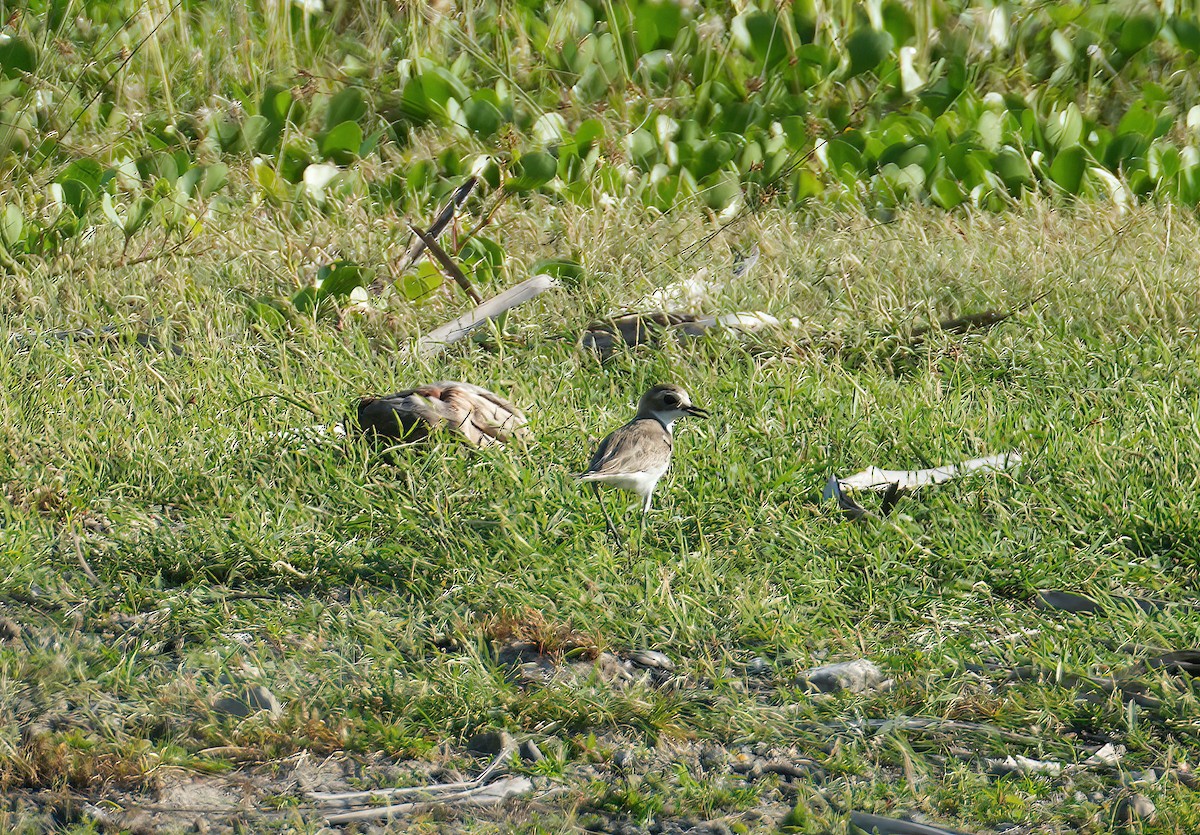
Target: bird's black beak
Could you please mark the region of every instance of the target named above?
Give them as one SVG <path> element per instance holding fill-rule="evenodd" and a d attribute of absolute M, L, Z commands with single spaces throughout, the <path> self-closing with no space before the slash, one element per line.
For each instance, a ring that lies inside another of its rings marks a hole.
<path fill-rule="evenodd" d="M 704 419 L 709 417 L 709 413 L 704 409 L 694 406 L 689 406 L 685 408 L 685 412 L 690 416 L 696 417 Z"/>

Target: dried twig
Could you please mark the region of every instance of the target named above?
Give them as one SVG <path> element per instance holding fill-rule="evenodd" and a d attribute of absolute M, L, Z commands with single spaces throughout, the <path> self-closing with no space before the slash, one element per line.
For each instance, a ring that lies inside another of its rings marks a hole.
<path fill-rule="evenodd" d="M 428 234 L 435 238 L 450 224 L 476 184 L 478 179 L 472 175 L 453 194 L 449 202 L 442 208 L 429 227 Z M 401 272 L 417 262 L 428 244 L 419 234 L 406 253 L 398 268 Z"/>
<path fill-rule="evenodd" d="M 418 227 L 410 223 L 409 227 L 426 246 L 435 258 L 467 294 L 477 305 L 482 303 L 483 299 L 475 289 L 469 280 L 458 266 L 440 246 L 432 234 L 423 231 Z"/>
<path fill-rule="evenodd" d="M 532 789 L 532 783 L 525 777 L 513 776 L 491 783 L 487 782 L 502 767 L 516 748 L 507 744 L 489 765 L 474 780 L 417 787 L 405 787 L 336 793 L 310 792 L 308 796 L 322 806 L 346 809 L 383 798 L 389 800 L 386 805 L 328 814 L 325 820 L 331 825 L 383 818 L 414 811 L 432 804 L 448 804 L 470 806 L 496 805 L 511 797 L 526 793 Z M 418 798 L 400 803 L 390 802 L 399 798 Z"/>
<path fill-rule="evenodd" d="M 372 820 L 382 818 L 387 819 L 394 816 L 427 808 L 432 804 L 445 803 L 460 806 L 472 806 L 477 807 L 498 805 L 509 798 L 528 793 L 533 787 L 532 781 L 523 776 L 511 776 L 495 782 L 472 789 L 445 795 L 425 802 L 408 802 L 326 815 L 325 820 L 330 826 L 357 821 Z"/>

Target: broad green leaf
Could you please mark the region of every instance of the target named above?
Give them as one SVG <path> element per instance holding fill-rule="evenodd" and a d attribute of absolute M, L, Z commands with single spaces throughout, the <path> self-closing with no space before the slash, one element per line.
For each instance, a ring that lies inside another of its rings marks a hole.
<path fill-rule="evenodd" d="M 517 160 L 513 167 L 513 177 L 504 182 L 507 190 L 520 193 L 534 190 L 545 184 L 554 178 L 557 172 L 557 159 L 547 152 L 533 152 L 524 154 Z"/>
<path fill-rule="evenodd" d="M 503 116 L 499 109 L 491 102 L 473 95 L 463 106 L 467 127 L 473 132 L 482 138 L 490 137 L 497 132 L 503 123 Z"/>
<path fill-rule="evenodd" d="M 550 275 L 569 285 L 578 283 L 584 275 L 584 270 L 581 264 L 575 260 L 563 258 L 548 258 L 536 262 L 531 269 L 531 275 L 546 274 Z"/>
<path fill-rule="evenodd" d="M 175 188 L 179 195 L 186 200 L 193 196 L 203 177 L 204 173 L 203 167 L 195 166 L 183 173 L 175 182 Z"/>
<path fill-rule="evenodd" d="M 15 37 L 4 33 L 4 40 L 0 41 L 0 74 L 7 78 L 20 78 L 26 73 L 34 73 L 37 68 L 37 53 L 32 43 L 23 37 Z"/>
<path fill-rule="evenodd" d="M 330 101 L 326 116 L 326 131 L 331 130 L 346 122 L 357 122 L 366 114 L 367 108 L 361 88 L 355 87 L 347 87 L 334 96 Z"/>
<path fill-rule="evenodd" d="M 752 54 L 755 61 L 755 72 L 760 72 L 764 69 L 770 69 L 788 57 L 786 35 L 780 19 L 777 15 L 763 12 L 753 12 L 745 17 L 744 22 L 749 39 Z"/>
<path fill-rule="evenodd" d="M 473 271 L 475 278 L 480 281 L 491 281 L 503 266 L 505 255 L 503 248 L 493 240 L 483 237 L 475 237 L 466 242 L 459 254 L 462 263 Z"/>
<path fill-rule="evenodd" d="M 264 297 L 259 299 L 250 299 L 246 305 L 247 316 L 253 321 L 260 323 L 271 329 L 281 329 L 287 326 L 288 321 L 284 313 L 280 311 L 276 305 L 279 304 L 273 299 Z"/>
<path fill-rule="evenodd" d="M 1118 49 L 1126 55 L 1132 55 L 1152 43 L 1157 36 L 1160 25 L 1158 18 L 1148 15 L 1134 15 L 1124 19 L 1118 31 L 1116 42 Z"/>
<path fill-rule="evenodd" d="M 668 45 L 673 42 L 681 24 L 681 11 L 679 3 L 672 0 L 645 0 L 636 6 L 633 24 L 634 35 L 639 52 L 644 54 L 663 44 Z"/>
<path fill-rule="evenodd" d="M 886 32 L 880 32 L 864 26 L 855 31 L 846 41 L 846 50 L 850 57 L 848 77 L 855 77 L 865 72 L 875 69 L 891 51 L 893 44 L 892 36 Z"/>
<path fill-rule="evenodd" d="M 1148 109 L 1144 102 L 1138 101 L 1129 108 L 1118 124 L 1117 134 L 1135 133 L 1145 137 L 1153 137 L 1155 129 L 1156 118 Z"/>
<path fill-rule="evenodd" d="M 251 178 L 259 187 L 262 193 L 272 202 L 276 204 L 282 204 L 288 202 L 291 198 L 291 190 L 287 182 L 280 178 L 268 164 L 257 158 L 252 162 L 250 172 Z"/>
<path fill-rule="evenodd" d="M 201 189 L 201 198 L 206 199 L 226 186 L 228 179 L 228 167 L 223 163 L 218 162 L 206 167 L 204 179 Z"/>
<path fill-rule="evenodd" d="M 362 128 L 355 121 L 347 121 L 337 125 L 326 133 L 320 141 L 321 154 L 342 164 L 348 164 L 356 157 L 363 140 Z"/>
<path fill-rule="evenodd" d="M 631 161 L 636 165 L 644 170 L 649 170 L 658 159 L 659 149 L 652 134 L 644 128 L 639 128 L 626 136 L 626 145 Z"/>
<path fill-rule="evenodd" d="M 315 310 L 317 306 L 317 298 L 316 289 L 312 286 L 303 288 L 293 295 L 291 299 L 291 303 L 298 312 L 307 314 Z"/>
<path fill-rule="evenodd" d="M 890 0 L 884 4 L 882 11 L 883 27 L 892 37 L 893 41 L 896 45 L 904 45 L 916 35 L 916 27 L 911 14 L 904 4 L 895 0 Z"/>
<path fill-rule="evenodd" d="M 24 229 L 23 217 L 21 212 L 14 204 L 7 204 L 0 219 L 0 239 L 7 247 L 13 247 L 21 240 Z"/>
<path fill-rule="evenodd" d="M 1179 171 L 1181 167 L 1181 156 L 1177 148 L 1164 140 L 1158 140 L 1151 146 L 1147 155 L 1147 171 L 1152 177 L 1162 180 L 1168 180 L 1174 177 Z"/>
<path fill-rule="evenodd" d="M 1047 138 L 1057 149 L 1064 149 L 1079 144 L 1083 131 L 1083 117 L 1077 105 L 1071 102 L 1064 110 L 1052 113 L 1046 123 L 1045 129 Z"/>
<path fill-rule="evenodd" d="M 400 279 L 399 286 L 401 294 L 409 301 L 419 301 L 442 285 L 443 277 L 436 267 L 429 260 L 424 260 L 418 264 L 415 271 L 407 273 Z"/>
<path fill-rule="evenodd" d="M 333 264 L 324 266 L 318 272 L 319 285 L 316 291 L 316 299 L 318 303 L 325 298 L 344 299 L 356 288 L 366 286 L 374 279 L 375 270 L 346 261 L 340 261 Z"/>
<path fill-rule="evenodd" d="M 1055 157 L 1050 168 L 1050 177 L 1062 190 L 1069 194 L 1075 195 L 1079 194 L 1087 164 L 1087 153 L 1080 145 L 1074 145 L 1059 152 Z"/>
<path fill-rule="evenodd" d="M 935 179 L 930 188 L 930 194 L 935 203 L 944 209 L 949 210 L 961 204 L 966 199 L 966 195 L 956 181 L 948 177 L 942 176 Z"/>
<path fill-rule="evenodd" d="M 1170 20 L 1169 26 L 1175 40 L 1180 47 L 1200 56 L 1200 27 L 1195 20 L 1178 15 L 1174 15 Z"/>
<path fill-rule="evenodd" d="M 604 138 L 605 132 L 603 123 L 596 119 L 591 119 L 583 121 L 576 131 L 574 137 L 578 153 L 582 156 L 600 139 Z"/>

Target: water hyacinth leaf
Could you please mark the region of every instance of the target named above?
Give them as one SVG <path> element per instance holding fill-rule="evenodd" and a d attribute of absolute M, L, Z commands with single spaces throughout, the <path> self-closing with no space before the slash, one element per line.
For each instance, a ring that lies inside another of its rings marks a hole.
<path fill-rule="evenodd" d="M 250 173 L 252 180 L 258 185 L 261 192 L 272 202 L 278 205 L 289 201 L 292 194 L 287 183 L 267 164 L 260 159 L 256 159 L 252 161 Z"/>
<path fill-rule="evenodd" d="M 1077 105 L 1072 102 L 1063 110 L 1052 114 L 1046 123 L 1046 136 L 1054 147 L 1062 149 L 1078 145 L 1083 133 L 1083 116 Z"/>
<path fill-rule="evenodd" d="M 427 260 L 421 262 L 414 271 L 404 275 L 399 282 L 399 290 L 407 301 L 418 301 L 425 297 L 442 285 L 443 277 L 434 264 Z"/>
<path fill-rule="evenodd" d="M 1182 48 L 1200 56 L 1200 25 L 1195 20 L 1183 17 L 1179 15 L 1175 15 L 1170 18 L 1169 25 L 1171 33 L 1176 43 Z"/>
<path fill-rule="evenodd" d="M 223 163 L 218 162 L 205 167 L 203 182 L 199 193 L 203 199 L 207 199 L 215 193 L 225 187 L 228 181 L 228 167 Z"/>
<path fill-rule="evenodd" d="M 21 212 L 14 204 L 8 204 L 0 218 L 0 239 L 7 247 L 13 247 L 21 240 L 24 229 L 23 217 Z"/>
<path fill-rule="evenodd" d="M 1087 153 L 1082 147 L 1075 145 L 1059 152 L 1055 157 L 1050 168 L 1050 176 L 1053 182 L 1065 192 L 1072 195 L 1076 195 L 1080 192 L 1087 163 Z"/>
<path fill-rule="evenodd" d="M 258 322 L 271 329 L 283 329 L 289 323 L 283 312 L 279 310 L 274 299 L 264 297 L 257 299 L 250 299 L 246 305 L 247 314 L 251 321 Z"/>
<path fill-rule="evenodd" d="M 589 119 L 581 123 L 574 136 L 577 152 L 582 156 L 586 154 L 596 142 L 604 137 L 605 133 L 603 123 L 596 119 Z"/>
<path fill-rule="evenodd" d="M 1181 167 L 1181 156 L 1177 148 L 1163 140 L 1159 140 L 1152 145 L 1146 158 L 1147 170 L 1151 177 L 1162 180 L 1168 180 L 1174 177 L 1179 171 Z"/>
<path fill-rule="evenodd" d="M 340 164 L 347 164 L 355 159 L 363 141 L 363 131 L 356 121 L 346 121 L 337 125 L 326 133 L 320 141 L 320 147 L 321 153 L 324 157 L 333 159 Z"/>
<path fill-rule="evenodd" d="M 759 72 L 764 69 L 770 69 L 788 57 L 788 51 L 785 34 L 777 15 L 763 12 L 755 12 L 745 16 L 744 23 L 749 40 L 752 54 L 756 62 L 755 70 Z"/>
<path fill-rule="evenodd" d="M 479 95 L 480 92 L 487 93 L 492 91 L 479 91 L 470 98 L 463 106 L 467 127 L 481 138 L 486 138 L 491 136 L 499 130 L 504 120 L 502 113 L 497 106 Z"/>
<path fill-rule="evenodd" d="M 559 258 L 550 258 L 538 261 L 531 269 L 532 274 L 546 274 L 568 285 L 578 283 L 583 277 L 585 271 L 579 262 L 571 259 Z"/>
<path fill-rule="evenodd" d="M 316 288 L 310 286 L 303 288 L 294 294 L 291 299 L 292 306 L 300 313 L 309 313 L 315 310 L 317 305 L 317 299 Z"/>
<path fill-rule="evenodd" d="M 653 50 L 661 44 L 670 45 L 674 40 L 680 28 L 682 20 L 680 5 L 672 0 L 649 0 L 638 5 L 634 13 L 633 29 L 638 50 L 643 54 Z"/>
<path fill-rule="evenodd" d="M 503 248 L 493 240 L 481 236 L 477 236 L 467 241 L 460 251 L 459 256 L 464 265 L 472 269 L 475 278 L 480 281 L 489 280 L 495 277 L 503 266 L 505 255 Z"/>
<path fill-rule="evenodd" d="M 930 194 L 935 203 L 944 209 L 949 210 L 958 206 L 966 199 L 966 195 L 955 180 L 945 176 L 940 176 L 935 179 L 930 189 Z"/>
<path fill-rule="evenodd" d="M 505 181 L 505 188 L 510 191 L 521 193 L 535 190 L 553 179 L 557 172 L 557 159 L 552 155 L 545 152 L 533 152 L 522 155 L 513 166 L 514 176 Z"/>
<path fill-rule="evenodd" d="M 333 264 L 323 266 L 318 273 L 318 286 L 315 297 L 317 302 L 327 298 L 342 299 L 348 297 L 355 288 L 367 286 L 374 278 L 375 270 L 347 261 L 338 261 Z"/>
<path fill-rule="evenodd" d="M 6 78 L 19 78 L 28 73 L 33 73 L 37 67 L 37 55 L 34 45 L 23 37 L 15 37 L 5 34 L 4 39 L 0 41 L 0 73 Z"/>
<path fill-rule="evenodd" d="M 892 35 L 865 27 L 855 31 L 846 42 L 846 50 L 850 57 L 850 61 L 847 76 L 854 77 L 874 69 L 887 57 L 893 46 Z"/>
<path fill-rule="evenodd" d="M 1158 34 L 1160 24 L 1158 18 L 1150 15 L 1134 15 L 1124 19 L 1117 31 L 1116 44 L 1118 49 L 1127 56 L 1134 54 L 1147 46 L 1154 41 Z"/>
<path fill-rule="evenodd" d="M 326 117 L 326 130 L 329 131 L 346 122 L 358 122 L 366 114 L 367 106 L 361 89 L 357 87 L 348 87 L 333 97 L 330 101 Z"/>

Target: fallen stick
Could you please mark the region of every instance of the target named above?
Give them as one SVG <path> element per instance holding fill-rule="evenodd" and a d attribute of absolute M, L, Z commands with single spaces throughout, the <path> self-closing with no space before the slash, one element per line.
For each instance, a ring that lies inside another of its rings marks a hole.
<path fill-rule="evenodd" d="M 428 234 L 436 239 L 455 217 L 477 182 L 477 178 L 472 176 L 452 194 L 450 201 L 446 204 L 435 218 L 429 227 Z M 417 262 L 428 244 L 419 234 L 406 253 L 398 268 L 401 272 Z"/>
<path fill-rule="evenodd" d="M 895 470 L 884 470 L 873 466 L 851 476 L 838 480 L 843 490 L 887 490 L 891 484 L 897 485 L 897 489 L 908 489 L 940 483 L 974 472 L 1000 472 L 1017 466 L 1022 460 L 1020 453 L 1010 452 L 927 469 L 903 471 Z"/>
<path fill-rule="evenodd" d="M 469 280 L 458 266 L 440 246 L 432 234 L 424 232 L 418 227 L 410 223 L 409 227 L 424 243 L 434 257 L 477 305 L 482 303 L 482 299 Z"/>
<path fill-rule="evenodd" d="M 516 749 L 511 745 L 503 748 L 491 764 L 472 780 L 453 783 L 438 784 L 422 787 L 406 787 L 335 793 L 323 792 L 309 792 L 309 797 L 323 804 L 353 805 L 357 802 L 380 797 L 394 797 L 412 794 L 445 791 L 457 791 L 481 787 L 496 771 Z"/>
<path fill-rule="evenodd" d="M 445 796 L 431 801 L 402 803 L 326 815 L 325 820 L 328 825 L 337 825 L 351 822 L 387 818 L 440 804 L 447 804 L 461 806 L 482 807 L 499 805 L 510 798 L 528 793 L 533 787 L 532 781 L 522 776 L 511 776 L 487 785 Z"/>
<path fill-rule="evenodd" d="M 554 278 L 546 274 L 539 274 L 479 304 L 475 309 L 441 326 L 418 340 L 416 350 L 420 356 L 431 356 L 441 351 L 446 346 L 463 338 L 482 325 L 512 308 L 532 299 L 547 290 L 558 286 Z"/>

